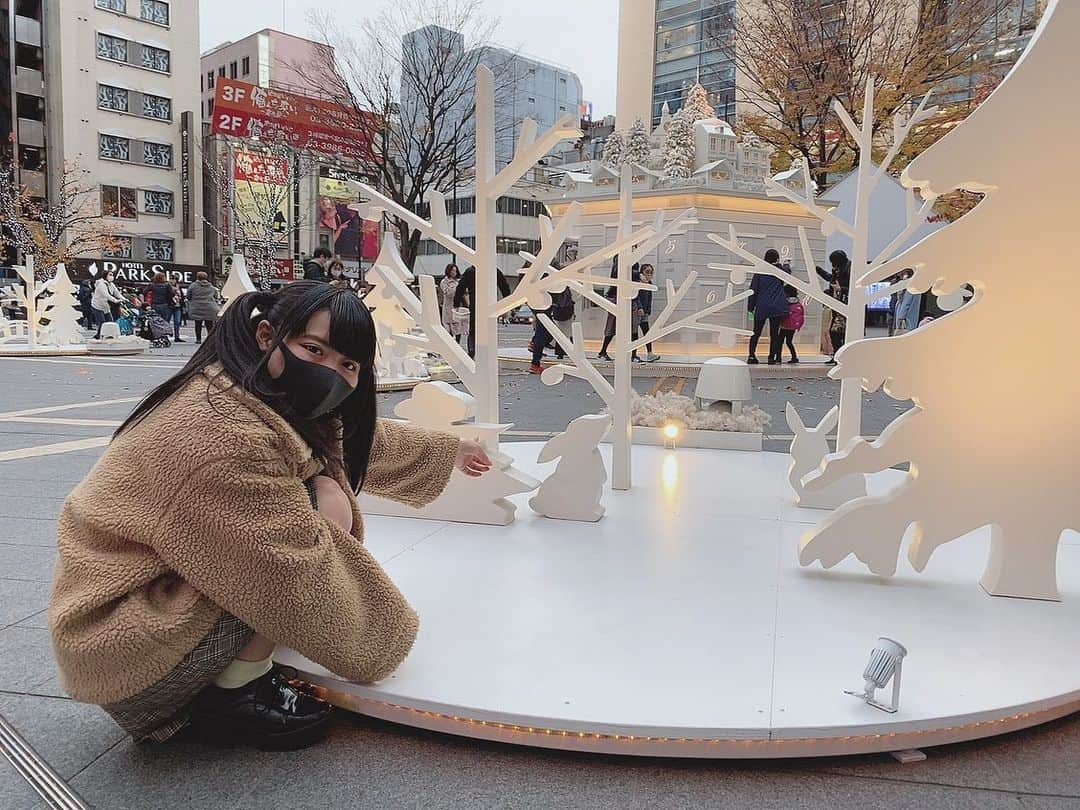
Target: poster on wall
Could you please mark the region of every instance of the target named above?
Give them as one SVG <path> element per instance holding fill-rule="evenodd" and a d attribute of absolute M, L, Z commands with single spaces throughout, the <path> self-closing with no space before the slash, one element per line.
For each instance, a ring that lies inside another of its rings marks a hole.
<path fill-rule="evenodd" d="M 350 203 L 355 202 L 355 195 L 345 179 L 329 176 L 320 176 L 318 186 L 318 226 L 328 232 L 328 246 L 335 256 L 350 260 L 374 260 L 378 254 L 378 222 L 362 220 L 357 212 L 350 209 Z"/>
<path fill-rule="evenodd" d="M 238 238 L 244 233 L 262 235 L 266 222 L 271 218 L 278 245 L 285 246 L 289 231 L 290 195 L 288 186 L 289 180 L 289 167 L 287 159 L 243 150 L 238 150 L 234 157 L 234 214 Z"/>

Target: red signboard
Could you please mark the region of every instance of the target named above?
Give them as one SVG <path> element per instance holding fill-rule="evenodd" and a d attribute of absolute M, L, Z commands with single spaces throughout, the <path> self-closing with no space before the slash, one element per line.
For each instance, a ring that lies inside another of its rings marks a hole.
<path fill-rule="evenodd" d="M 274 143 L 283 143 L 297 150 L 310 150 L 330 155 L 337 154 L 361 160 L 370 159 L 369 141 L 364 134 L 365 128 L 354 110 L 330 101 L 320 100 L 278 90 L 260 87 L 236 80 L 219 77 L 216 84 L 211 133 L 244 138 L 256 137 Z"/>

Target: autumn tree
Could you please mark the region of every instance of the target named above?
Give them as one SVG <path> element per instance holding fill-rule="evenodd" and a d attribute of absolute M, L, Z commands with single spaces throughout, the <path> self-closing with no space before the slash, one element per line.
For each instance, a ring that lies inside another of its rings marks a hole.
<path fill-rule="evenodd" d="M 33 254 L 39 282 L 51 278 L 57 264 L 78 256 L 97 255 L 117 248 L 121 242 L 116 227 L 104 216 L 97 184 L 91 181 L 89 171 L 81 169 L 76 162 L 67 164 L 53 183 L 48 200 L 33 197 L 24 186 L 18 183 L 15 165 L 8 161 L 0 165 L 0 245 L 21 255 Z"/>
<path fill-rule="evenodd" d="M 381 13 L 361 21 L 355 35 L 341 25 L 338 14 L 311 12 L 308 20 L 317 37 L 330 47 L 321 50 L 314 63 L 293 66 L 299 74 L 319 80 L 329 96 L 353 113 L 360 123 L 358 136 L 370 143 L 372 168 L 380 191 L 407 210 L 421 211 L 427 190 L 447 191 L 469 173 L 475 157 L 475 71 L 481 63 L 491 68 L 496 76 L 496 99 L 507 98 L 517 85 L 512 56 L 490 44 L 497 23 L 484 16 L 480 0 L 396 0 Z M 392 217 L 391 221 L 398 234 L 402 259 L 412 268 L 422 234 L 402 218 Z"/>
<path fill-rule="evenodd" d="M 740 126 L 777 148 L 780 158 L 802 159 L 809 166 L 819 188 L 826 188 L 829 173 L 849 168 L 859 161 L 858 149 L 839 120 L 832 104 L 837 100 L 848 109 L 860 109 L 866 81 L 872 77 L 875 91 L 872 129 L 885 151 L 894 115 L 935 88 L 982 70 L 975 56 L 995 37 L 993 25 L 1002 0 L 924 0 L 918 3 L 887 0 L 758 0 L 740 5 L 734 19 L 725 21 L 735 32 L 734 37 L 721 33 L 722 24 L 713 35 L 731 55 L 742 78 L 739 85 Z"/>

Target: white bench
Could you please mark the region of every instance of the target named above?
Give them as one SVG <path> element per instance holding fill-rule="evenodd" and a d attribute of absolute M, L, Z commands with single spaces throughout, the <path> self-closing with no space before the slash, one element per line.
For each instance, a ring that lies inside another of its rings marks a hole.
<path fill-rule="evenodd" d="M 752 391 L 749 368 L 744 361 L 729 357 L 715 357 L 704 362 L 700 370 L 694 396 L 703 409 L 713 402 L 722 401 L 730 403 L 733 416 L 739 414 L 743 403 L 752 401 Z"/>

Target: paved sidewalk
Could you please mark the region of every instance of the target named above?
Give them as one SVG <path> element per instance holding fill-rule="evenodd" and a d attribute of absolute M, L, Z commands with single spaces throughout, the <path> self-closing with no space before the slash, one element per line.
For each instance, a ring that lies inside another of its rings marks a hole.
<path fill-rule="evenodd" d="M 0 711 L 92 806 L 99 808 L 554 808 L 922 808 L 1080 808 L 1080 716 L 998 739 L 929 750 L 927 762 L 902 766 L 886 756 L 780 762 L 701 762 L 601 757 L 540 751 L 442 736 L 339 713 L 328 741 L 307 751 L 285 754 L 210 748 L 187 741 L 160 747 L 134 746 L 99 709 L 68 700 L 58 682 L 44 616 L 55 557 L 54 522 L 67 492 L 93 466 L 109 433 L 148 388 L 174 372 L 191 352 L 190 345 L 129 360 L 0 360 L 0 488 Z M 508 374 L 501 385 L 506 417 L 523 433 L 559 431 L 573 416 L 597 410 L 598 402 L 577 380 L 551 390 L 529 375 Z M 835 403 L 835 382 L 778 380 L 757 382 L 755 399 L 774 416 L 773 434 L 786 435 L 782 404 L 793 397 L 810 420 Z M 0 810 L 45 806 L 7 763 L 0 759 Z M 880 395 L 867 401 L 866 430 L 874 434 L 899 412 L 899 405 Z M 405 396 L 383 396 L 384 410 Z M 537 662 L 537 679 L 549 664 Z"/>

